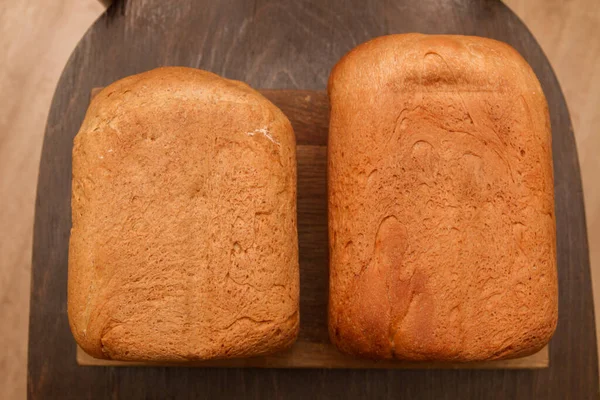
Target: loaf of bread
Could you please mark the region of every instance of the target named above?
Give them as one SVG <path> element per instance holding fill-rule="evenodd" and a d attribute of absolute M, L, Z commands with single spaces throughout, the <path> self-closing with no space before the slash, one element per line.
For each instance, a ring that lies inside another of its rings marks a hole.
<path fill-rule="evenodd" d="M 92 101 L 73 146 L 72 225 L 69 254 L 68 309 L 70 325 L 76 341 L 88 353 L 96 357 L 123 360 L 179 361 L 252 356 L 281 350 L 294 343 L 299 327 L 299 278 L 296 213 L 296 170 L 295 137 L 290 122 L 277 107 L 247 85 L 194 68 L 161 68 L 123 79 L 103 89 Z"/>
<path fill-rule="evenodd" d="M 332 341 L 342 352 L 378 359 L 457 361 L 491 360 L 524 356 L 540 350 L 550 340 L 557 322 L 557 285 L 551 132 L 546 99 L 532 69 L 512 47 L 497 41 L 476 37 L 405 34 L 378 38 L 356 47 L 339 62 L 331 73 L 328 88 L 331 110 L 328 156 L 330 268 L 329 330 Z"/>

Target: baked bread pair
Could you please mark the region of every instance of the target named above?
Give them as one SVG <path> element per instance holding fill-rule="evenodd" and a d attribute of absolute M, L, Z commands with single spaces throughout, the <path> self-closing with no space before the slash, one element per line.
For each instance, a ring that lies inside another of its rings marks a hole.
<path fill-rule="evenodd" d="M 345 56 L 332 71 L 329 84 L 331 110 L 328 175 L 329 182 L 330 274 L 329 330 L 332 341 L 343 352 L 373 358 L 470 361 L 513 357 L 532 353 L 547 343 L 556 325 L 557 303 L 550 126 L 544 96 L 532 70 L 510 46 L 488 39 L 452 36 L 396 35 L 368 41 Z M 71 328 L 79 346 L 95 357 L 125 360 L 179 361 L 253 356 L 282 350 L 293 343 L 299 330 L 299 278 L 296 209 L 296 170 L 295 137 L 290 123 L 280 110 L 247 85 L 191 68 L 162 68 L 123 79 L 103 89 L 92 101 L 73 148 L 72 228 L 69 255 L 68 311 Z"/>

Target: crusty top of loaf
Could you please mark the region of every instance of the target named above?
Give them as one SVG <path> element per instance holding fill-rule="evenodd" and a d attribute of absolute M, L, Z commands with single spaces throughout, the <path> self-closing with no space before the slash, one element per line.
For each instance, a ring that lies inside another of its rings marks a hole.
<path fill-rule="evenodd" d="M 356 47 L 335 66 L 329 81 L 331 112 L 329 144 L 329 193 L 331 270 L 330 293 L 330 335 L 335 344 L 346 352 L 380 358 L 452 360 L 480 360 L 521 356 L 538 350 L 548 342 L 557 322 L 557 292 L 551 136 L 547 105 L 541 88 L 531 68 L 513 48 L 501 42 L 478 37 L 408 34 L 381 37 Z"/>
<path fill-rule="evenodd" d="M 296 178 L 295 139 L 291 125 L 280 110 L 248 85 L 196 69 L 174 67 L 157 69 L 122 79 L 105 88 L 93 99 L 73 146 L 72 228 L 69 255 L 69 319 L 75 339 L 89 354 L 104 358 L 164 360 L 195 359 L 252 355 L 278 350 L 292 343 L 297 333 L 299 280 L 296 225 Z"/>

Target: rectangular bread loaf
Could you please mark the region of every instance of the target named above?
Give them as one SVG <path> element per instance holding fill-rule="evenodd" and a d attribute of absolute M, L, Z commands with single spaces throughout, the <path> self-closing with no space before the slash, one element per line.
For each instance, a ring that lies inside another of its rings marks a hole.
<path fill-rule="evenodd" d="M 296 338 L 299 325 L 299 279 L 296 216 L 296 171 L 295 136 L 289 121 L 277 107 L 247 85 L 203 71 L 187 68 L 163 68 L 122 79 L 101 91 L 92 102 L 73 146 L 72 224 L 69 253 L 68 310 L 71 329 L 79 345 L 94 357 L 124 360 L 182 361 L 259 355 L 287 348 Z"/>
<path fill-rule="evenodd" d="M 330 268 L 329 330 L 333 343 L 344 352 L 367 357 L 415 360 L 460 361 L 488 360 L 523 356 L 537 351 L 548 343 L 557 323 L 557 284 L 551 134 L 547 104 L 535 73 L 515 50 L 502 42 L 476 37 L 407 34 L 382 37 L 358 46 L 343 58 L 331 73 L 328 89 L 331 105 L 328 157 Z"/>

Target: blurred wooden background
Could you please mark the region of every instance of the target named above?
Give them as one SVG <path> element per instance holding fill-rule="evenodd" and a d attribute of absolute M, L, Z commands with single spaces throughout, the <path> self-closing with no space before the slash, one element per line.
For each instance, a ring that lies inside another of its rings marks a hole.
<path fill-rule="evenodd" d="M 60 74 L 71 52 L 85 31 L 104 10 L 104 6 L 96 0 L 58 0 L 42 2 L 38 0 L 23 0 L 16 2 L 0 2 L 0 158 L 0 304 L 0 343 L 4 346 L 0 356 L 0 399 L 24 399 L 26 392 L 26 362 L 30 271 L 33 215 L 38 167 L 46 119 L 52 96 Z M 597 177 L 600 172 L 600 132 L 596 132 L 600 124 L 600 11 L 597 0 L 505 0 L 506 4 L 520 16 L 533 33 L 551 61 L 565 94 L 573 123 L 579 152 L 585 196 L 596 310 L 598 317 L 600 304 L 600 182 Z M 596 319 L 597 333 L 600 326 Z"/>

